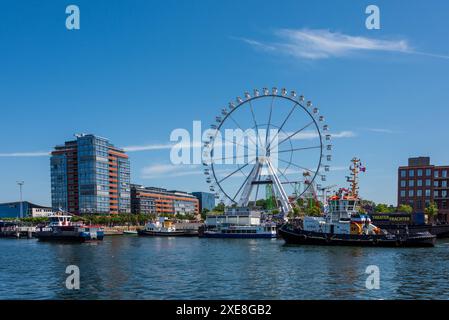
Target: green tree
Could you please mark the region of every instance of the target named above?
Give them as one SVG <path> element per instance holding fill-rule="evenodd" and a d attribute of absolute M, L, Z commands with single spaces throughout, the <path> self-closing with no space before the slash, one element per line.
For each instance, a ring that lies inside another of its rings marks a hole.
<path fill-rule="evenodd" d="M 403 212 L 409 214 L 411 214 L 413 212 L 413 208 L 409 205 L 402 204 L 398 206 L 397 211 L 398 212 Z"/>
<path fill-rule="evenodd" d="M 375 212 L 382 213 L 391 213 L 392 211 L 392 207 L 386 204 L 384 204 L 380 203 L 375 206 Z"/>
<path fill-rule="evenodd" d="M 218 204 L 213 210 L 214 211 L 220 212 L 224 212 L 225 208 L 224 202 L 223 204 L 222 202 Z"/>
<path fill-rule="evenodd" d="M 296 202 L 299 207 L 303 207 L 304 205 L 304 199 L 302 198 L 298 198 Z"/>
<path fill-rule="evenodd" d="M 321 212 L 320 207 L 316 206 L 305 207 L 305 214 L 308 216 L 313 216 L 317 217 L 322 215 Z"/>
<path fill-rule="evenodd" d="M 256 201 L 256 206 L 261 208 L 265 210 L 267 207 L 267 201 L 264 199 L 260 199 Z"/>
<path fill-rule="evenodd" d="M 204 220 L 206 219 L 208 213 L 210 212 L 209 209 L 205 208 L 203 208 L 201 214 L 201 219 Z"/>
<path fill-rule="evenodd" d="M 437 205 L 433 202 L 425 208 L 425 214 L 427 214 L 429 218 L 430 221 L 433 222 L 435 221 L 435 218 L 438 214 L 438 209 Z"/>

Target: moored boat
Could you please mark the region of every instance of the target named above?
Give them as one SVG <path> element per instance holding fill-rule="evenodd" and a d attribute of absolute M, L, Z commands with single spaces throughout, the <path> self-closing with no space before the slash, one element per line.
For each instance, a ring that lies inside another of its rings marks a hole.
<path fill-rule="evenodd" d="M 57 213 L 48 217 L 50 221 L 48 225 L 43 227 L 37 227 L 35 235 L 40 241 L 58 241 L 81 242 L 96 240 L 103 240 L 104 232 L 100 226 L 90 225 L 86 225 L 82 223 L 71 223 L 72 216 L 61 213 Z"/>
<path fill-rule="evenodd" d="M 183 237 L 198 236 L 198 232 L 195 230 L 177 230 L 173 222 L 165 217 L 161 217 L 156 221 L 152 221 L 146 224 L 144 229 L 137 230 L 138 236 L 155 236 L 168 237 L 181 236 Z"/>
<path fill-rule="evenodd" d="M 334 195 L 328 199 L 328 210 L 323 217 L 305 217 L 297 223 L 286 223 L 279 229 L 279 233 L 286 243 L 293 244 L 336 245 L 367 246 L 400 247 L 430 247 L 435 245 L 436 236 L 428 232 L 404 233 L 390 233 L 372 224 L 369 216 L 358 212 L 359 203 L 358 190 L 358 182 L 357 177 L 360 167 L 360 160 L 352 158 L 351 177 L 347 180 L 352 183 L 350 190 L 342 188 Z"/>
<path fill-rule="evenodd" d="M 249 208 L 243 207 L 238 207 L 236 208 L 230 208 L 226 209 L 225 213 L 221 215 L 207 215 L 204 227 L 200 230 L 200 237 L 211 238 L 276 238 L 277 236 L 276 223 L 269 221 L 262 221 L 260 212 L 251 211 Z"/>
<path fill-rule="evenodd" d="M 419 232 L 408 235 L 399 235 L 386 233 L 378 234 L 358 234 L 354 235 L 348 234 L 337 234 L 309 231 L 307 231 L 300 227 L 289 224 L 285 224 L 279 229 L 279 233 L 286 243 L 291 244 L 325 245 L 361 246 L 394 247 L 434 247 L 436 236 L 431 234 L 428 232 Z"/>

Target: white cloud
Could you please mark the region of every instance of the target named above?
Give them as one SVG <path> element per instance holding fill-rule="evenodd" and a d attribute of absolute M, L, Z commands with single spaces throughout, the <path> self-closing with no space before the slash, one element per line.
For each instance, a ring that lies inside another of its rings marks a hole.
<path fill-rule="evenodd" d="M 290 139 L 295 140 L 309 140 L 314 139 L 319 137 L 318 133 L 316 131 L 310 130 L 306 130 L 308 131 L 303 131 L 297 134 L 290 137 Z M 351 138 L 356 136 L 356 133 L 352 131 L 339 131 L 341 132 L 330 133 L 332 138 Z M 279 142 L 293 134 L 295 132 L 287 132 L 285 133 L 279 133 Z"/>
<path fill-rule="evenodd" d="M 430 56 L 440 58 L 449 59 L 449 56 L 415 51 L 405 39 L 378 39 L 370 37 L 354 36 L 323 29 L 280 29 L 275 32 L 275 36 L 278 38 L 278 42 L 266 43 L 249 39 L 241 39 L 241 40 L 258 49 L 286 54 L 297 58 L 306 59 L 321 59 L 347 56 L 356 52 L 369 51 L 395 52 Z"/>
<path fill-rule="evenodd" d="M 352 131 L 340 131 L 342 132 L 331 133 L 331 137 L 334 138 L 351 138 L 356 136 L 356 133 Z"/>
<path fill-rule="evenodd" d="M 160 150 L 169 149 L 174 145 L 170 144 L 150 144 L 148 145 L 139 145 L 129 146 L 122 148 L 127 152 L 132 152 L 145 151 Z"/>
<path fill-rule="evenodd" d="M 150 165 L 142 168 L 141 173 L 141 179 L 148 179 L 166 177 L 166 178 L 171 177 L 176 177 L 192 175 L 196 175 L 203 174 L 198 165 L 184 165 L 162 164 L 156 164 Z"/>
<path fill-rule="evenodd" d="M 15 152 L 13 153 L 0 153 L 0 157 L 38 157 L 49 156 L 50 154 L 50 152 Z"/>
<path fill-rule="evenodd" d="M 366 128 L 366 130 L 377 133 L 381 133 L 392 134 L 396 132 L 390 129 L 382 128 Z"/>

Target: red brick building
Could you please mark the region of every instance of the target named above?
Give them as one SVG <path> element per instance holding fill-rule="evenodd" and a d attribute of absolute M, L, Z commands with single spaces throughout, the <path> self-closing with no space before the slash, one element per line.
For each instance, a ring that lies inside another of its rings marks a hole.
<path fill-rule="evenodd" d="M 438 220 L 443 222 L 449 222 L 449 165 L 445 166 L 437 166 L 430 164 L 430 157 L 408 158 L 408 166 L 401 166 L 398 170 L 398 205 L 403 204 L 407 204 L 411 206 L 416 214 L 424 212 L 425 208 L 432 203 L 436 204 L 438 208 Z"/>

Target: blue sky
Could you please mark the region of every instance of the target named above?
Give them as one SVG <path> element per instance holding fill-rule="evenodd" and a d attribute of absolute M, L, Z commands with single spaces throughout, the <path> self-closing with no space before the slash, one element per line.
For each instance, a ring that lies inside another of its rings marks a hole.
<path fill-rule="evenodd" d="M 169 143 L 170 132 L 176 128 L 191 129 L 193 120 L 201 120 L 207 126 L 226 104 L 246 90 L 274 86 L 298 90 L 318 104 L 333 132 L 345 136 L 334 140 L 333 166 L 338 169 L 346 167 L 353 156 L 361 157 L 368 170 L 361 179 L 361 196 L 379 202 L 396 203 L 396 168 L 406 163 L 409 156 L 429 155 L 435 164 L 447 164 L 449 160 L 448 136 L 449 102 L 449 3 L 445 1 L 289 1 L 275 2 L 259 1 L 1 1 L 0 18 L 0 202 L 18 200 L 17 180 L 25 180 L 24 196 L 28 201 L 50 205 L 49 157 L 45 155 L 55 145 L 72 138 L 74 133 L 94 133 L 108 138 L 118 147 L 143 146 L 147 149 Z M 169 148 L 130 152 L 133 182 L 189 191 L 208 190 L 204 178 L 196 168 L 170 168 Z M 70 4 L 78 5 L 81 12 L 81 30 L 69 31 L 65 28 L 65 7 Z M 381 14 L 381 30 L 365 29 L 365 7 L 370 4 L 379 5 Z M 329 177 L 329 184 L 344 184 L 345 170 L 334 170 Z"/>

